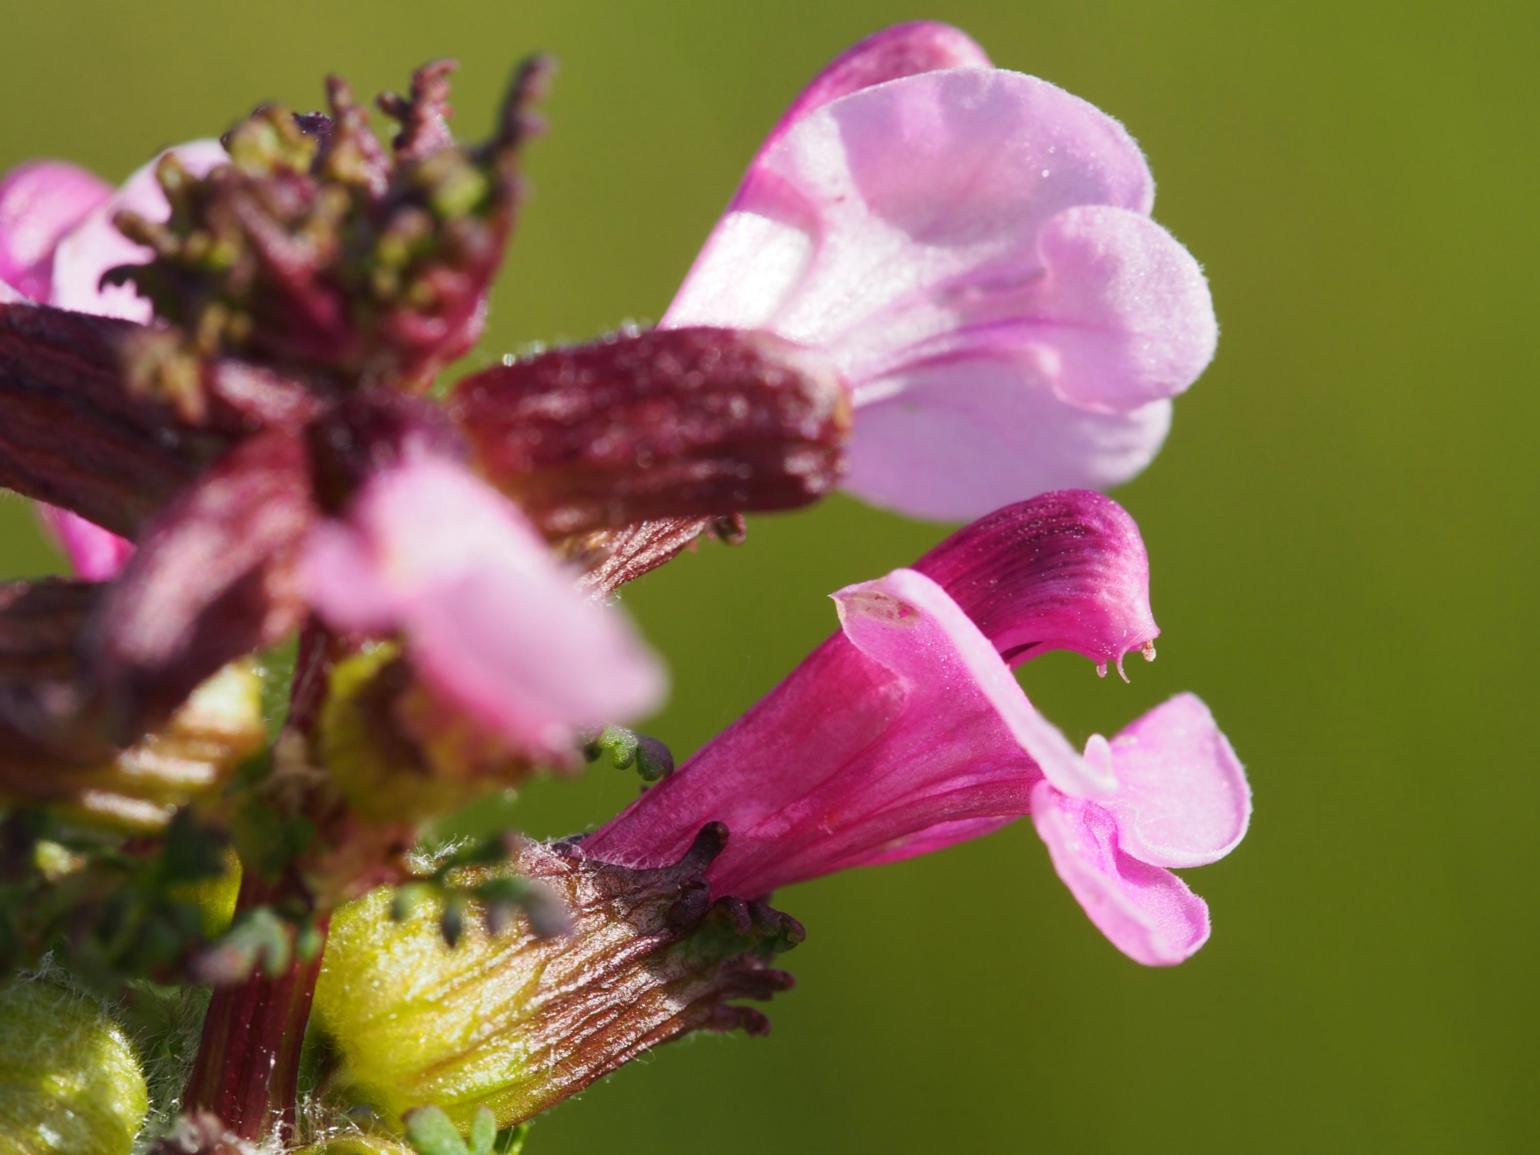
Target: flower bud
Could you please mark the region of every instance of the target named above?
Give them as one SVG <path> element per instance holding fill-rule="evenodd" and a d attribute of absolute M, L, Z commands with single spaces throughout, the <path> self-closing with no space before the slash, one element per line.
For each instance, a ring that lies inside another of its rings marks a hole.
<path fill-rule="evenodd" d="M 763 905 L 728 899 L 710 902 L 701 874 L 725 843 L 725 829 L 711 825 L 677 864 L 657 869 L 632 871 L 585 856 L 580 842 L 524 845 L 514 863 L 519 874 L 547 886 L 568 904 L 572 926 L 567 935 L 541 939 L 523 917 L 498 936 L 473 919 L 454 949 L 443 943 L 436 903 L 426 902 L 397 925 L 390 921 L 392 894 L 379 890 L 336 913 L 316 998 L 315 1009 L 341 1060 L 326 1084 L 331 1097 L 372 1108 L 393 1128 L 413 1107 L 438 1106 L 463 1130 L 483 1103 L 503 1126 L 522 1121 L 584 1088 L 649 1048 L 697 1029 L 767 1031 L 765 1016 L 732 1000 L 764 999 L 792 984 L 789 976 L 768 966 L 769 957 L 801 941 L 801 925 Z"/>
<path fill-rule="evenodd" d="M 125 1034 L 98 1005 L 84 997 L 41 981 L 12 980 L 0 986 L 0 1155 L 128 1155 L 148 1109 L 147 1085 Z"/>
<path fill-rule="evenodd" d="M 450 406 L 482 470 L 552 538 L 620 527 L 655 518 L 699 517 L 795 508 L 825 496 L 840 479 L 850 420 L 849 393 L 841 376 L 821 354 L 767 334 L 697 328 L 624 334 L 590 344 L 553 350 L 479 372 L 457 385 Z"/>

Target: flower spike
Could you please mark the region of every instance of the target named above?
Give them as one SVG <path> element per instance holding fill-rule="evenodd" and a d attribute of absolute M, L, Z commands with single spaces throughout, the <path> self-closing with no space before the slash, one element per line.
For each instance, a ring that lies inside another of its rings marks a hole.
<path fill-rule="evenodd" d="M 1221 859 L 1245 836 L 1252 799 L 1243 767 L 1202 701 L 1179 694 L 1115 733 L 1074 745 L 1023 694 L 1012 668 L 1054 648 L 1081 653 L 1102 675 L 1134 649 L 1155 656 L 1147 556 L 1129 514 L 1093 491 L 1136 474 L 1160 447 L 1172 404 L 1212 357 L 1216 333 L 1208 287 L 1192 255 L 1150 218 L 1154 186 L 1140 150 L 1118 122 L 1049 83 L 999 68 L 959 29 L 918 21 L 876 33 L 833 60 L 776 123 L 659 326 L 496 363 L 455 384 L 436 380 L 483 332 L 493 279 L 523 200 L 522 161 L 551 67 L 538 56 L 518 68 L 486 142 L 462 147 L 450 132 L 452 61 L 432 61 L 378 102 L 386 134 L 340 77 L 326 80 L 326 113 L 260 106 L 222 137 L 168 149 L 116 190 L 59 161 L 0 174 L 0 484 L 32 498 L 78 576 L 0 587 L 0 972 L 43 962 L 107 990 L 133 978 L 215 986 L 173 1125 L 158 1085 L 148 1132 L 137 1067 L 119 1082 L 139 1097 L 89 1135 L 45 1125 L 50 1104 L 78 1122 L 95 1108 L 36 1093 L 0 1104 L 45 1145 L 215 1153 L 266 1150 L 484 1155 L 520 1147 L 525 1121 L 656 1045 L 698 1030 L 767 1031 L 759 1001 L 792 985 L 773 958 L 802 939 L 801 925 L 767 905 L 781 886 L 939 850 L 1030 816 L 1056 871 L 1095 925 L 1125 954 L 1150 966 L 1182 962 L 1209 937 L 1208 908 L 1174 872 Z M 840 485 L 872 502 L 930 518 L 977 517 L 913 564 L 833 594 L 839 628 L 767 697 L 679 768 L 664 743 L 624 727 L 662 700 L 663 669 L 606 595 L 709 535 L 741 543 L 745 514 L 808 505 Z M 637 801 L 596 832 L 546 845 L 507 830 L 414 854 L 432 819 L 605 754 L 646 782 Z M 21 1020 L 58 1002 L 23 996 Z"/>
<path fill-rule="evenodd" d="M 543 352 L 525 361 L 493 367 L 459 382 L 449 405 L 485 474 L 524 509 L 549 536 L 560 537 L 662 518 L 718 515 L 795 507 L 824 496 L 838 480 L 849 417 L 848 396 L 839 375 L 819 355 L 768 335 L 704 328 L 616 335 L 589 345 Z"/>

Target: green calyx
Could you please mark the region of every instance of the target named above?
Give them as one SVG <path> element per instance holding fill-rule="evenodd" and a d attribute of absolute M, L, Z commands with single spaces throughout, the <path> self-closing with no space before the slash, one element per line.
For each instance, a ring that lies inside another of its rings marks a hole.
<path fill-rule="evenodd" d="M 423 891 L 403 905 L 399 893 L 382 888 L 336 913 L 314 1002 L 318 1022 L 338 1060 L 323 1085 L 323 1096 L 342 1111 L 366 1107 L 392 1129 L 403 1128 L 414 1107 L 439 1107 L 456 1129 L 468 1130 L 483 1106 L 504 1126 L 520 1123 L 589 1085 L 649 1048 L 695 1030 L 764 1032 L 765 1017 L 739 1000 L 763 1000 L 790 986 L 790 977 L 768 965 L 768 957 L 801 939 L 796 922 L 761 905 L 711 899 L 702 873 L 722 844 L 722 832 L 711 830 L 673 867 L 633 870 L 586 857 L 579 843 L 523 843 L 507 868 L 470 868 L 452 877 L 462 886 L 510 877 L 545 887 L 567 907 L 570 932 L 544 938 L 523 912 L 498 929 L 482 918 L 462 918 L 450 947 L 444 939 L 444 896 Z"/>

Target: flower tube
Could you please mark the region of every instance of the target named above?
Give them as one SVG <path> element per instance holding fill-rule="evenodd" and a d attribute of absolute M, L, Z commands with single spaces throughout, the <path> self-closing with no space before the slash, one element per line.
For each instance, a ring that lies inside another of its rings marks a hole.
<path fill-rule="evenodd" d="M 721 821 L 729 830 L 727 847 L 706 872 L 714 895 L 761 897 L 782 886 L 849 868 L 900 860 L 985 834 L 1030 813 L 1057 869 L 1097 925 L 1130 957 L 1153 966 L 1183 961 L 1209 937 L 1207 907 L 1167 868 L 1215 861 L 1241 840 L 1249 818 L 1249 791 L 1240 763 L 1200 700 L 1183 694 L 1145 715 L 1110 740 L 1095 735 L 1080 752 L 1023 695 L 1008 666 L 1051 648 L 1076 650 L 1103 664 L 1150 645 L 1157 632 L 1147 602 L 1147 558 L 1133 522 L 1114 502 L 1092 493 L 1071 491 L 1023 502 L 959 532 L 916 565 L 835 593 L 842 629 L 726 732 L 583 843 L 587 854 L 634 867 L 659 865 L 677 856 L 702 824 Z"/>

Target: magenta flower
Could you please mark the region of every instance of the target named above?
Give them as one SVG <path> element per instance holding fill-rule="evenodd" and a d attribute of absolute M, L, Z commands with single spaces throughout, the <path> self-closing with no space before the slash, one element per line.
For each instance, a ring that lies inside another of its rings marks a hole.
<path fill-rule="evenodd" d="M 1108 487 L 1133 477 L 1151 461 L 1170 425 L 1170 398 L 1188 387 L 1212 358 L 1217 330 L 1206 281 L 1190 254 L 1150 217 L 1154 186 L 1140 150 L 1122 126 L 1090 105 L 1039 79 L 991 67 L 983 51 L 956 28 L 921 22 L 890 28 L 854 46 L 818 76 L 770 134 L 665 316 L 663 326 L 716 325 L 761 328 L 827 352 L 851 384 L 857 413 L 846 488 L 872 503 L 931 518 L 973 517 L 1028 494 L 1065 486 Z"/>
<path fill-rule="evenodd" d="M 1048 649 L 1070 649 L 1104 664 L 1149 645 L 1157 633 L 1148 605 L 1146 556 L 1136 528 L 1119 505 L 1089 492 L 1049 494 L 997 512 L 954 535 L 915 565 L 835 594 L 843 632 L 832 637 L 749 713 L 583 844 L 589 854 L 633 867 L 675 861 L 702 825 L 719 820 L 729 828 L 727 847 L 707 871 L 713 894 L 760 897 L 781 886 L 847 868 L 890 862 L 944 848 L 1031 814 L 1059 873 L 1096 924 L 1128 956 L 1151 965 L 1178 963 L 1202 945 L 1210 931 L 1206 905 L 1169 869 L 1215 861 L 1241 840 L 1249 818 L 1249 792 L 1241 766 L 1199 699 L 1179 695 L 1108 740 L 1095 735 L 1081 754 L 1036 711 L 1015 682 L 1009 667 Z"/>

